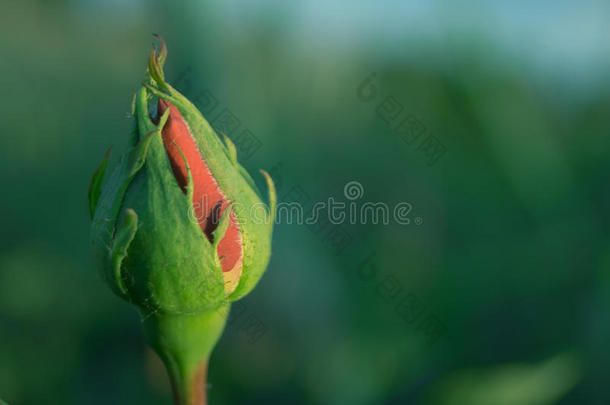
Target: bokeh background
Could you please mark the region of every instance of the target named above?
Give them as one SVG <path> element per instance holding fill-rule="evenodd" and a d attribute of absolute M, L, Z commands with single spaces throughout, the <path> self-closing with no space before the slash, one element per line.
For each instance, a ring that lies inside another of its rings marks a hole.
<path fill-rule="evenodd" d="M 352 180 L 362 184 L 361 202 L 411 203 L 410 224 L 347 224 L 327 228 L 283 223 L 275 229 L 272 262 L 258 287 L 241 303 L 211 358 L 209 396 L 211 404 L 428 404 L 432 405 L 609 404 L 610 318 L 610 114 L 610 3 L 603 1 L 462 1 L 341 1 L 337 0 L 183 1 L 4 0 L 0 7 L 0 67 L 1 97 L 0 178 L 0 398 L 12 405 L 45 404 L 171 404 L 171 394 L 161 362 L 145 347 L 137 311 L 114 296 L 101 280 L 92 258 L 86 197 L 89 178 L 111 144 L 114 158 L 126 147 L 131 124 L 127 116 L 132 95 L 142 79 L 154 32 L 163 35 L 168 45 L 167 77 L 198 103 L 211 122 L 224 112 L 240 122 L 232 134 L 241 160 L 262 186 L 258 168 L 272 171 L 282 199 L 306 203 L 334 198 L 345 203 L 344 186 Z"/>

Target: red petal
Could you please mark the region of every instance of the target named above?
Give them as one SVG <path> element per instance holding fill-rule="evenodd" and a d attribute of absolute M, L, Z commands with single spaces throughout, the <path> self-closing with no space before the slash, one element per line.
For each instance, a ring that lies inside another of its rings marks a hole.
<path fill-rule="evenodd" d="M 206 164 L 191 134 L 187 124 L 176 107 L 161 98 L 158 103 L 158 117 L 162 115 L 169 106 L 170 113 L 167 121 L 162 131 L 163 142 L 168 155 L 173 172 L 178 183 L 185 193 L 188 182 L 188 176 L 184 159 L 188 162 L 193 180 L 193 206 L 199 225 L 209 241 L 213 243 L 213 232 L 218 225 L 218 221 L 227 206 L 228 202 Z M 223 238 L 218 245 L 217 252 L 222 261 L 221 263 L 223 272 L 228 272 L 238 267 L 241 274 L 242 246 L 241 234 L 235 215 L 231 213 L 229 226 Z"/>

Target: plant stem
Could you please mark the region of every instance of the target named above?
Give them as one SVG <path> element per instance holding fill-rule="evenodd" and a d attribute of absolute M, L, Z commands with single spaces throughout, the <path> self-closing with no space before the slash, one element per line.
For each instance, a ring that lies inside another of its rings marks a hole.
<path fill-rule="evenodd" d="M 159 355 L 163 361 L 170 377 L 174 395 L 174 401 L 176 405 L 206 405 L 206 381 L 209 356 L 221 334 L 227 318 L 229 306 L 225 305 L 217 310 L 213 310 L 196 314 L 185 315 L 167 314 L 154 314 L 143 318 L 143 325 L 146 339 L 150 345 Z"/>

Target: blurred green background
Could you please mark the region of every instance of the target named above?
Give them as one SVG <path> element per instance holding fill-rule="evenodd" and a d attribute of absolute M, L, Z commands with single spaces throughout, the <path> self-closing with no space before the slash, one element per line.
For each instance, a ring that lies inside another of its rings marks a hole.
<path fill-rule="evenodd" d="M 600 1 L 564 2 L 421 1 L 183 1 L 4 0 L 0 8 L 0 81 L 2 85 L 0 159 L 2 229 L 0 251 L 0 398 L 11 404 L 171 404 L 171 394 L 161 362 L 145 347 L 137 311 L 111 294 L 97 273 L 90 246 L 86 193 L 90 176 L 110 144 L 115 158 L 126 147 L 131 123 L 127 118 L 131 97 L 141 82 L 155 31 L 168 43 L 167 77 L 198 102 L 211 122 L 226 109 L 240 122 L 231 137 L 238 140 L 239 158 L 262 186 L 257 169 L 271 170 L 283 200 L 345 200 L 344 184 L 359 181 L 365 194 L 358 202 L 411 203 L 410 224 L 346 224 L 323 229 L 280 223 L 274 234 L 274 252 L 267 273 L 232 318 L 210 361 L 210 404 L 429 404 L 433 405 L 608 404 L 610 361 L 610 214 L 610 99 L 609 2 Z M 429 319 L 443 328 L 431 332 Z"/>

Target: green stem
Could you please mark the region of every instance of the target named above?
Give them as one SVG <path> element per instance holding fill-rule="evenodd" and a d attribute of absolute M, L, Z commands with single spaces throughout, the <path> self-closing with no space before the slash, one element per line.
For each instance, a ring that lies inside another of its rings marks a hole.
<path fill-rule="evenodd" d="M 145 336 L 151 347 L 159 354 L 167 369 L 172 384 L 175 405 L 206 405 L 206 381 L 208 361 L 210 354 L 223 330 L 230 307 L 226 305 L 218 309 L 193 315 L 155 314 L 143 317 L 143 324 Z"/>

